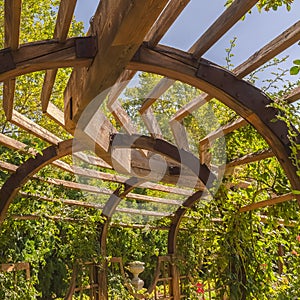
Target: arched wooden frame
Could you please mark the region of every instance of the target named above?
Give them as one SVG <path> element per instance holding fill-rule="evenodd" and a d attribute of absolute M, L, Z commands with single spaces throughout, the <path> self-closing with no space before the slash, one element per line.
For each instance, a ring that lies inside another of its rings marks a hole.
<path fill-rule="evenodd" d="M 178 163 L 183 164 L 187 167 L 204 183 L 208 190 L 212 188 L 216 180 L 215 176 L 205 164 L 200 164 L 199 160 L 191 153 L 177 147 L 163 140 L 151 138 L 147 136 L 142 136 L 122 134 L 114 134 L 111 139 L 111 143 L 116 147 L 125 148 L 144 149 L 164 156 L 174 160 Z M 198 191 L 186 199 L 180 208 L 176 212 L 170 228 L 168 240 L 168 253 L 173 255 L 176 251 L 176 239 L 182 218 L 187 210 L 187 209 L 192 207 L 201 197 L 203 195 L 203 191 Z"/>
<path fill-rule="evenodd" d="M 267 142 L 285 171 L 294 190 L 300 190 L 300 182 L 299 177 L 296 172 L 296 168 L 293 164 L 290 158 L 291 154 L 291 143 L 288 137 L 288 130 L 287 126 L 284 122 L 280 120 L 273 122 L 279 112 L 274 108 L 270 106 L 273 101 L 260 90 L 244 80 L 238 79 L 235 75 L 221 67 L 205 59 L 194 59 L 192 54 L 176 49 L 161 45 L 154 48 L 149 48 L 145 42 L 139 49 L 128 66 L 129 69 L 155 73 L 189 84 L 211 95 L 219 100 L 232 109 L 256 128 L 256 129 Z M 300 135 L 298 135 L 298 141 L 300 141 Z"/>
<path fill-rule="evenodd" d="M 30 158 L 21 165 L 18 168 L 5 182 L 0 190 L 0 224 L 4 221 L 10 204 L 11 203 L 21 187 L 35 174 L 44 167 L 56 160 L 63 157 L 79 151 L 85 150 L 86 146 L 80 143 L 74 142 L 74 139 L 71 139 L 60 142 L 58 145 L 53 145 L 49 147 L 42 151 L 42 155 L 38 153 L 35 157 Z"/>
<path fill-rule="evenodd" d="M 262 136 L 269 144 L 285 171 L 294 189 L 300 189 L 300 183 L 299 178 L 296 173 L 296 169 L 289 158 L 291 153 L 290 147 L 291 145 L 287 136 L 288 132 L 286 124 L 282 121 L 273 122 L 277 112 L 277 110 L 268 106 L 272 101 L 263 93 L 258 89 L 246 82 L 237 78 L 231 73 L 216 65 L 204 59 L 197 60 L 193 58 L 191 54 L 175 49 L 163 46 L 159 46 L 153 49 L 146 46 L 142 45 L 130 63 L 128 67 L 134 70 L 139 70 L 156 73 L 176 79 L 194 86 L 214 96 L 235 111 L 255 127 Z M 10 202 L 13 198 L 19 189 L 26 181 L 28 177 L 39 170 L 44 166 L 58 158 L 68 154 L 67 151 L 59 151 L 59 147 L 51 146 L 43 152 L 53 154 L 52 158 L 46 159 L 46 156 L 39 157 L 35 160 L 30 159 L 21 166 L 16 173 L 11 176 L 5 183 L 0 191 L 1 200 L 0 207 L 0 221 L 3 221 Z M 179 208 L 175 214 L 174 221 L 171 226 L 169 238 L 169 252 L 174 254 L 176 246 L 176 237 L 182 217 L 186 210 L 185 208 Z M 149 142 L 144 139 L 136 139 L 140 144 L 135 147 L 150 150 Z M 195 194 L 188 198 L 189 208 L 201 195 L 201 191 L 198 196 Z M 163 155 L 169 155 L 161 147 L 159 148 Z M 152 146 L 155 147 L 156 140 Z M 60 145 L 65 145 L 63 141 Z M 59 154 L 55 153 L 57 150 Z"/>

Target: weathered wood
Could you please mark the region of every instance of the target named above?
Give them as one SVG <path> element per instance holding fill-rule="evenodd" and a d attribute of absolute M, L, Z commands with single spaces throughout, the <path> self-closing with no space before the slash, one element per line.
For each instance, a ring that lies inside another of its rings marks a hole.
<path fill-rule="evenodd" d="M 286 194 L 274 197 L 270 199 L 254 203 L 244 206 L 239 209 L 240 212 L 243 212 L 250 211 L 268 206 L 274 205 L 280 203 L 288 201 L 295 199 L 295 195 L 291 193 L 287 194 Z"/>
<path fill-rule="evenodd" d="M 292 103 L 300 99 L 300 86 L 299 86 L 294 89 L 287 95 L 283 97 L 283 100 L 289 103 Z"/>
<path fill-rule="evenodd" d="M 22 45 L 15 51 L 10 50 L 12 49 L 7 48 L 0 50 L 0 65 L 6 66 L 6 68 L 2 69 L 0 75 L 0 81 L 4 81 L 25 74 L 37 71 L 62 67 L 73 67 L 86 66 L 90 64 L 96 52 L 96 48 L 95 39 L 91 37 L 82 37 L 78 38 L 72 38 L 60 43 L 58 40 L 49 40 L 37 42 L 34 42 Z M 82 48 L 86 48 L 86 53 L 82 53 Z"/>
<path fill-rule="evenodd" d="M 149 92 L 145 98 L 141 107 L 139 111 L 141 113 L 139 114 L 144 114 L 155 101 L 165 92 L 172 86 L 175 81 L 175 80 L 168 78 L 162 78 L 156 86 Z"/>
<path fill-rule="evenodd" d="M 191 113 L 199 108 L 208 102 L 212 99 L 212 97 L 204 93 L 201 93 L 201 94 L 188 103 L 182 107 L 174 114 L 170 120 L 170 123 L 174 120 L 180 121 L 187 116 L 191 114 Z"/>
<path fill-rule="evenodd" d="M 109 195 L 113 192 L 107 188 L 103 188 L 91 185 L 81 183 L 70 181 L 54 178 L 44 178 L 36 176 L 33 176 L 36 178 L 41 181 L 51 184 L 64 187 L 65 188 L 77 190 L 82 191 L 86 191 L 92 193 L 104 195 Z"/>
<path fill-rule="evenodd" d="M 250 73 L 269 60 L 286 49 L 300 39 L 300 22 L 298 22 L 273 40 L 258 51 L 243 63 L 233 70 L 234 74 L 236 74 L 238 78 L 242 78 Z M 174 119 L 180 120 L 213 98 L 209 95 L 204 93 L 199 96 L 183 107 L 174 115 Z M 299 89 L 295 89 L 293 93 L 286 97 L 286 101 L 293 102 L 299 99 Z"/>
<path fill-rule="evenodd" d="M 235 0 L 222 14 L 208 29 L 197 41 L 189 50 L 193 55 L 194 58 L 198 59 L 220 39 L 224 34 L 244 16 L 258 1 L 256 0 Z"/>
<path fill-rule="evenodd" d="M 201 180 L 204 184 L 209 186 L 215 180 L 215 176 L 211 172 L 209 168 L 205 165 L 200 164 L 199 161 L 193 154 L 182 149 L 179 149 L 175 146 L 171 144 L 166 141 L 160 139 L 156 139 L 146 136 L 133 135 L 121 134 L 116 134 L 111 137 L 111 143 L 116 147 L 125 148 L 129 147 L 133 149 L 144 149 L 164 156 L 184 166 L 193 172 L 195 176 Z"/>
<path fill-rule="evenodd" d="M 246 119 L 240 118 L 237 119 L 232 121 L 220 127 L 216 130 L 208 134 L 207 136 L 200 140 L 200 145 L 208 144 L 209 143 L 210 144 L 218 138 L 219 138 L 227 134 L 244 126 L 249 123 L 245 120 Z"/>
<path fill-rule="evenodd" d="M 156 46 L 168 30 L 178 17 L 180 14 L 190 1 L 191 0 L 170 0 L 167 6 L 153 25 L 151 29 L 148 33 L 145 38 L 145 41 L 147 41 L 149 46 L 152 47 Z"/>
<path fill-rule="evenodd" d="M 59 199 L 51 198 L 36 194 L 27 194 L 23 192 L 20 192 L 20 195 L 31 198 L 31 197 L 36 199 L 36 200 L 48 202 L 59 203 L 66 205 L 83 207 L 84 208 L 91 208 L 100 210 L 104 208 L 104 205 L 94 203 L 75 200 L 67 199 Z M 137 209 L 125 208 L 117 207 L 115 210 L 116 212 L 121 213 L 136 214 L 141 215 L 143 214 L 149 216 L 164 216 L 171 215 L 167 213 L 163 213 L 148 211 L 141 209 Z"/>
<path fill-rule="evenodd" d="M 21 11 L 22 1 L 20 0 L 5 0 L 4 3 L 4 19 L 5 25 L 4 23 L 5 37 L 5 44 L 4 42 L 5 47 L 11 47 L 15 51 L 18 47 L 19 43 L 20 23 Z"/>
<path fill-rule="evenodd" d="M 20 262 L 18 263 L 0 264 L 0 272 L 12 272 L 25 270 L 26 274 L 26 279 L 29 280 L 30 278 L 30 264 L 27 262 Z"/>
<path fill-rule="evenodd" d="M 190 114 L 193 111 L 197 109 L 206 103 L 210 100 L 211 100 L 211 97 L 204 93 L 202 93 L 202 94 L 195 98 L 186 105 L 185 105 L 176 112 L 170 120 L 169 123 L 172 132 L 175 139 L 176 144 L 180 147 L 184 149 L 189 149 L 189 146 L 187 134 L 184 127 L 183 128 L 182 122 L 183 118 Z M 202 162 L 205 160 L 201 161 Z"/>
<path fill-rule="evenodd" d="M 14 110 L 13 113 L 11 122 L 16 125 L 26 130 L 26 131 L 31 133 L 43 140 L 48 142 L 52 144 L 57 144 L 62 140 L 46 129 L 39 125 L 34 122 L 25 116 Z"/>
<path fill-rule="evenodd" d="M 78 175 L 94 178 L 122 183 L 128 179 L 123 176 L 106 173 L 90 169 L 84 169 L 77 166 L 71 166 L 60 161 L 56 161 L 51 164 L 66 171 L 74 173 Z M 149 182 L 142 184 L 142 187 L 151 189 L 183 195 L 191 195 L 192 191 L 190 190 L 168 186 L 156 183 Z M 139 174 L 143 177 L 147 175 L 151 171 L 148 163 L 148 159 L 144 157 L 133 155 L 134 161 L 132 165 L 132 170 L 137 174 Z M 0 135 L 0 144 L 2 144 L 9 148 L 25 152 L 26 144 L 20 142 L 1 134 Z M 75 157 L 90 164 L 106 168 L 110 166 L 104 163 L 100 158 L 84 155 L 84 153 L 73 153 L 73 157 Z M 28 125 L 29 120 L 25 117 L 19 114 L 16 114 L 21 117 L 21 120 L 25 120 L 20 127 L 22 127 L 27 130 L 31 130 L 35 136 L 44 137 L 43 132 L 43 128 L 34 123 Z M 176 184 L 178 180 L 178 176 L 175 176 L 166 174 L 162 179 L 167 183 L 171 183 Z M 54 137 L 51 139 L 52 134 L 46 130 L 46 141 L 55 144 L 59 142 L 60 140 Z M 181 175 L 186 177 L 186 181 L 181 181 L 181 183 L 187 187 L 189 187 L 189 182 L 194 182 L 189 180 L 189 173 L 185 174 L 183 170 Z M 30 148 L 28 150 L 30 154 L 36 154 L 35 150 Z M 198 184 L 190 187 L 203 188 Z M 20 125 L 20 121 L 15 123 Z M 153 179 L 157 179 L 156 174 Z"/>
<path fill-rule="evenodd" d="M 126 132 L 130 134 L 135 134 L 138 132 L 127 113 L 123 107 L 121 105 L 119 101 L 115 101 L 110 105 L 108 107 L 109 109 L 115 118 Z"/>
<path fill-rule="evenodd" d="M 22 196 L 36 198 L 36 200 L 55 203 L 60 203 L 66 205 L 83 207 L 84 208 L 103 209 L 104 205 L 86 202 L 82 201 L 67 199 L 57 199 L 49 198 L 44 196 L 33 194 L 34 195 L 30 194 L 21 193 Z M 115 211 L 119 213 L 132 214 L 142 215 L 153 216 L 157 216 L 162 217 L 170 215 L 170 213 L 162 213 L 153 211 L 149 211 L 141 209 L 137 209 L 127 208 L 117 207 Z M 38 218 L 41 218 L 37 215 L 31 215 L 31 217 L 30 218 L 27 214 L 28 218 L 23 218 L 24 220 L 32 218 L 34 220 Z M 21 219 L 21 216 L 19 216 L 18 219 Z"/>
<path fill-rule="evenodd" d="M 145 45 L 142 45 L 127 68 L 157 73 L 161 75 L 176 79 L 194 86 L 215 97 L 235 111 L 257 129 L 257 130 L 271 147 L 286 173 L 294 189 L 300 189 L 300 185 L 299 178 L 296 174 L 295 166 L 293 166 L 290 159 L 290 148 L 287 136 L 287 128 L 285 123 L 280 121 L 276 122 L 272 122 L 277 113 L 275 109 L 267 106 L 272 102 L 267 96 L 245 81 L 238 79 L 231 73 L 203 59 L 197 63 L 193 60 L 190 54 L 163 46 L 150 49 Z M 253 102 L 251 99 L 257 99 Z"/>
<path fill-rule="evenodd" d="M 58 124 L 64 127 L 65 123 L 64 120 L 64 113 L 56 106 L 51 102 L 48 102 L 46 111 L 46 115 L 48 116 Z"/>
<path fill-rule="evenodd" d="M 293 25 L 266 45 L 254 54 L 243 63 L 234 69 L 234 73 L 240 78 L 242 78 L 250 73 L 268 61 L 272 58 L 280 53 L 295 43 L 300 39 L 300 20 Z"/>
<path fill-rule="evenodd" d="M 78 263 L 75 263 L 73 266 L 72 274 L 70 284 L 66 295 L 64 299 L 65 300 L 72 300 L 72 297 L 74 293 L 75 287 L 76 289 L 76 280 L 78 272 Z"/>
<path fill-rule="evenodd" d="M 124 184 L 128 178 L 120 175 L 102 172 L 91 169 L 82 168 L 75 166 L 71 166 L 61 161 L 56 161 L 52 164 L 64 170 L 80 176 L 83 176 L 88 178 L 92 178 Z M 183 195 L 187 195 L 185 196 L 191 195 L 192 191 L 175 187 L 167 186 L 160 184 L 149 182 L 145 182 L 140 185 L 140 187 L 169 193 Z"/>
<path fill-rule="evenodd" d="M 192 46 L 188 51 L 192 53 L 198 59 L 223 35 L 258 1 L 256 0 L 248 0 L 244 1 L 236 0 L 217 20 Z M 140 110 L 141 114 L 154 103 L 174 82 L 174 80 L 167 78 L 163 78 L 147 96 Z M 231 16 L 230 14 L 233 10 L 236 14 Z"/>
<path fill-rule="evenodd" d="M 18 191 L 28 180 L 42 168 L 46 165 L 59 158 L 67 155 L 71 153 L 71 151 L 75 152 L 84 149 L 84 145 L 78 144 L 74 145 L 73 140 L 68 140 L 59 143 L 58 145 L 48 147 L 48 148 L 43 151 L 43 155 L 38 154 L 35 158 L 30 158 L 25 162 L 17 169 L 15 173 L 10 176 L 3 185 L 0 190 L 0 222 L 3 222 L 6 216 L 7 211 L 11 202 L 14 198 Z"/>
<path fill-rule="evenodd" d="M 10 172 L 15 172 L 17 170 L 18 166 L 12 164 L 7 162 L 1 161 L 0 162 L 0 169 Z"/>
<path fill-rule="evenodd" d="M 86 184 L 70 181 L 53 178 L 44 178 L 33 175 L 31 177 L 50 184 L 61 186 L 65 188 L 86 191 L 92 193 L 107 195 L 111 195 L 112 191 L 106 188 L 102 188 Z M 173 205 L 177 206 L 182 204 L 182 201 L 172 199 L 168 198 L 162 198 L 133 193 L 127 193 L 126 198 L 134 200 L 157 203 L 162 204 Z M 18 167 L 18 166 L 8 163 L 0 161 L 0 169 L 6 170 L 10 172 L 16 172 Z M 140 185 L 141 187 L 149 185 L 146 183 L 143 183 Z M 52 163 L 54 164 L 58 163 L 58 161 Z M 43 198 L 43 195 L 38 197 Z M 125 183 L 127 179 L 126 180 L 121 183 Z M 61 164 L 56 164 L 59 165 Z"/>
<path fill-rule="evenodd" d="M 198 59 L 233 26 L 236 22 L 240 20 L 243 15 L 254 6 L 257 0 L 235 0 L 231 6 L 225 10 L 225 11 L 205 33 L 194 43 L 188 51 L 194 55 L 192 56 Z M 147 96 L 140 110 L 141 114 L 154 103 L 174 82 L 174 80 L 166 78 L 163 78 L 154 88 Z"/>
<path fill-rule="evenodd" d="M 4 5 L 4 18 L 5 22 L 4 27 L 5 33 L 4 40 L 4 47 L 9 48 L 13 51 L 17 50 L 19 46 L 20 25 L 21 13 L 21 7 L 22 5 L 21 0 L 5 0 Z M 13 78 L 4 82 L 3 89 L 3 107 L 5 114 L 7 120 L 11 120 L 12 114 L 14 97 L 15 87 L 15 79 Z"/>
<path fill-rule="evenodd" d="M 175 139 L 175 142 L 178 147 L 187 151 L 189 151 L 189 145 L 186 131 L 184 125 L 176 120 L 171 120 L 173 121 L 169 121 L 170 127 L 172 131 L 173 135 Z"/>
<path fill-rule="evenodd" d="M 106 90 L 114 84 L 142 42 L 145 36 L 155 21 L 166 5 L 167 0 L 147 0 L 142 2 L 137 0 L 111 1 L 105 0 L 100 2 L 93 19 L 92 31 L 99 32 L 98 41 L 98 52 L 89 70 L 77 70 L 72 72 L 82 72 L 86 75 L 83 77 L 78 74 L 72 77 L 66 89 L 65 96 L 65 114 L 66 126 L 69 131 L 73 130 L 80 116 L 88 104 L 98 95 Z M 72 97 L 72 118 L 70 118 L 70 100 Z M 74 81 L 77 78 L 81 78 L 81 82 L 77 81 L 75 85 Z M 112 64 L 116 67 L 111 68 Z"/>
<path fill-rule="evenodd" d="M 141 116 L 151 136 L 155 138 L 161 139 L 163 138 L 163 134 L 162 133 L 159 125 L 153 112 L 152 108 L 148 108 Z"/>
<path fill-rule="evenodd" d="M 53 39 L 57 39 L 61 42 L 64 42 L 66 40 L 69 29 L 72 19 L 76 4 L 77 0 L 61 0 L 57 16 L 56 24 Z M 41 98 L 42 108 L 43 112 L 47 112 L 48 105 L 53 87 L 57 72 L 57 68 L 52 70 L 47 70 L 46 72 L 42 89 Z"/>
<path fill-rule="evenodd" d="M 46 71 L 43 84 L 40 99 L 41 97 L 41 101 L 42 109 L 43 113 L 46 113 L 48 109 L 48 106 L 50 99 L 52 91 L 56 77 L 58 69 L 48 69 L 50 70 L 46 70 Z"/>
<path fill-rule="evenodd" d="M 173 23 L 184 8 L 190 0 L 171 0 L 168 4 L 157 20 L 153 25 L 148 33 L 145 38 L 150 46 L 155 46 Z M 111 90 L 109 95 L 108 106 L 113 113 L 115 117 L 118 121 L 123 126 L 127 133 L 137 133 L 137 131 L 133 131 L 134 125 L 130 121 L 130 119 L 125 111 L 120 106 L 120 104 L 117 100 L 117 98 L 121 93 L 127 84 L 127 81 L 132 79 L 136 72 L 131 70 L 125 70 L 118 79 L 115 85 Z M 151 121 L 147 120 L 147 116 L 143 116 L 147 127 L 147 124 L 151 125 Z M 113 108 L 115 102 L 117 105 L 117 110 Z M 153 131 L 150 126 L 148 129 L 152 133 Z M 159 128 L 158 123 L 156 128 Z M 155 122 L 156 120 L 152 121 Z"/>
<path fill-rule="evenodd" d="M 230 168 L 254 162 L 268 158 L 273 157 L 274 155 L 273 151 L 271 149 L 267 149 L 265 150 L 259 151 L 254 153 L 248 154 L 242 157 L 236 159 L 227 163 L 226 165 L 226 169 L 229 168 Z"/>
<path fill-rule="evenodd" d="M 12 117 L 13 107 L 14 100 L 15 86 L 15 79 L 12 79 L 4 81 L 3 86 L 3 107 L 5 114 L 7 120 L 10 121 Z"/>

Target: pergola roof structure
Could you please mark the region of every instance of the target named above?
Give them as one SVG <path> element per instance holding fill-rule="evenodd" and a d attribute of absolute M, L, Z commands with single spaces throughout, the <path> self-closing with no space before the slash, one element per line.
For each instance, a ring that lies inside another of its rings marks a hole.
<path fill-rule="evenodd" d="M 282 121 L 272 122 L 279 111 L 269 106 L 273 101 L 260 90 L 247 82 L 243 78 L 300 40 L 300 20 L 278 35 L 231 72 L 216 64 L 203 58 L 204 54 L 256 4 L 257 0 L 235 0 L 198 39 L 187 52 L 158 44 L 190 0 L 125 0 L 121 1 L 101 0 L 91 22 L 91 26 L 86 36 L 67 38 L 77 0 L 61 0 L 52 40 L 35 41 L 27 44 L 19 44 L 22 0 L 5 0 L 5 48 L 0 51 L 0 78 L 3 83 L 3 108 L 8 121 L 51 145 L 40 154 L 16 139 L 0 134 L 0 144 L 8 148 L 35 155 L 19 166 L 4 161 L 0 162 L 1 169 L 12 173 L 0 190 L 0 220 L 4 221 L 10 204 L 19 192 L 25 196 L 22 187 L 27 181 L 37 177 L 37 172 L 49 164 L 66 172 L 104 181 L 114 182 L 120 185 L 115 191 L 86 184 L 53 178 L 41 179 L 51 184 L 68 188 L 107 195 L 107 201 L 104 206 L 80 201 L 61 199 L 61 203 L 103 209 L 103 214 L 110 219 L 115 212 L 161 217 L 170 215 L 170 211 L 162 212 L 139 210 L 118 207 L 120 200 L 126 198 L 173 206 L 169 240 L 169 253 L 174 253 L 176 237 L 180 222 L 188 207 L 192 207 L 203 195 L 204 190 L 212 188 L 216 179 L 215 170 L 209 161 L 208 148 L 214 140 L 250 123 L 269 145 L 268 149 L 233 160 L 218 168 L 223 171 L 274 156 L 278 159 L 294 190 L 300 190 L 300 181 L 290 157 L 291 151 L 287 125 Z M 21 75 L 46 70 L 40 100 L 44 118 L 50 118 L 76 139 L 63 140 L 17 111 L 14 106 L 14 95 L 17 89 L 16 78 Z M 199 141 L 201 157 L 196 157 L 190 150 L 183 120 L 214 97 L 236 112 L 241 117 L 210 133 Z M 153 105 L 159 98 L 176 80 L 189 84 L 203 91 L 200 95 L 178 110 L 168 122 L 174 136 L 175 146 L 165 140 L 155 116 Z M 139 112 L 150 135 L 140 135 L 118 98 L 127 84 L 139 70 L 164 76 L 147 96 Z M 50 100 L 58 69 L 69 67 L 74 68 L 64 91 L 64 112 L 53 104 Z M 243 207 L 242 212 L 294 199 L 300 200 L 299 196 L 289 193 Z M 160 198 L 137 194 L 132 191 L 137 187 L 170 193 L 170 197 Z M 166 165 L 163 175 L 149 164 L 154 154 L 164 157 Z M 107 108 L 124 131 L 119 132 L 105 114 L 98 109 L 108 95 Z M 60 159 L 71 154 L 91 167 L 85 168 L 67 163 Z M 300 87 L 296 88 L 283 98 L 290 103 L 300 99 Z M 26 196 L 48 201 L 60 201 L 36 194 Z M 173 195 L 185 196 L 185 200 L 172 200 Z M 83 152 L 94 148 L 94 155 Z M 120 174 L 102 170 L 117 170 Z M 153 172 L 151 179 L 146 176 L 149 172 Z M 189 186 L 190 179 L 197 179 Z M 176 185 L 180 178 L 181 186 Z M 154 181 L 159 176 L 159 182 Z"/>

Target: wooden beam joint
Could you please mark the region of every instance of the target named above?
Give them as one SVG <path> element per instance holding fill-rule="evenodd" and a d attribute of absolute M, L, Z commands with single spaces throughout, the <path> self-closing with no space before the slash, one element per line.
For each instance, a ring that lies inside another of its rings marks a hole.
<path fill-rule="evenodd" d="M 95 36 L 90 36 L 88 37 L 80 37 L 76 38 L 75 43 L 76 58 L 94 58 L 98 50 L 97 37 Z"/>
<path fill-rule="evenodd" d="M 0 51 L 0 74 L 11 70 L 16 68 L 16 65 L 13 58 L 12 49 L 9 47 L 10 48 L 6 48 Z"/>

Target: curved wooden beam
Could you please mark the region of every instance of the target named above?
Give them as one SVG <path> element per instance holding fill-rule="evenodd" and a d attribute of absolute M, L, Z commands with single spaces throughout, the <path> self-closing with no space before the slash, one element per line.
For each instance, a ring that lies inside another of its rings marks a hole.
<path fill-rule="evenodd" d="M 204 59 L 198 61 L 193 58 L 191 54 L 165 46 L 160 46 L 151 49 L 144 43 L 139 49 L 128 66 L 129 69 L 137 70 L 155 73 L 184 82 L 196 87 L 213 96 L 235 111 L 257 129 L 257 130 L 268 143 L 284 169 L 291 183 L 293 189 L 300 190 L 300 184 L 299 177 L 296 173 L 296 169 L 291 160 L 290 161 L 291 152 L 290 148 L 291 144 L 288 138 L 288 130 L 286 124 L 282 121 L 273 122 L 279 111 L 269 106 L 273 102 L 261 91 L 247 82 L 237 78 L 234 74 L 215 64 Z"/>
<path fill-rule="evenodd" d="M 73 139 L 60 142 L 58 145 L 53 145 L 43 150 L 42 154 L 37 154 L 36 156 L 29 159 L 20 166 L 18 168 L 15 173 L 10 176 L 6 181 L 2 187 L 0 191 L 0 225 L 4 220 L 6 215 L 10 204 L 14 198 L 18 191 L 29 179 L 32 176 L 45 166 L 56 160 L 69 154 L 84 150 L 86 146 L 78 143 L 74 143 Z"/>
<path fill-rule="evenodd" d="M 164 156 L 178 163 L 183 165 L 188 168 L 205 184 L 208 189 L 211 188 L 216 179 L 216 177 L 210 170 L 207 165 L 200 163 L 198 158 L 191 153 L 182 149 L 180 149 L 166 141 L 165 140 L 157 139 L 147 136 L 139 135 L 135 135 L 121 134 L 117 133 L 111 135 L 111 147 L 122 148 L 142 149 L 150 151 Z"/>
<path fill-rule="evenodd" d="M 37 71 L 62 67 L 66 67 L 89 66 L 97 51 L 97 45 L 94 37 L 79 37 L 77 38 L 72 38 L 68 39 L 64 42 L 61 42 L 55 39 L 29 43 L 21 45 L 18 49 L 14 51 L 10 48 L 7 48 L 0 50 L 0 81 L 4 81 L 21 75 Z"/>
<path fill-rule="evenodd" d="M 199 160 L 192 154 L 182 149 L 178 149 L 177 147 L 163 140 L 153 138 L 146 136 L 142 136 L 122 134 L 113 134 L 110 142 L 116 147 L 144 149 L 161 154 L 173 160 L 186 166 L 205 184 L 208 189 L 212 188 L 216 179 L 207 166 L 203 164 L 200 164 Z M 190 208 L 200 199 L 203 194 L 203 191 L 198 191 L 186 199 L 182 205 L 175 213 L 170 228 L 168 240 L 168 254 L 174 254 L 176 250 L 176 239 L 181 221 L 188 208 Z"/>

